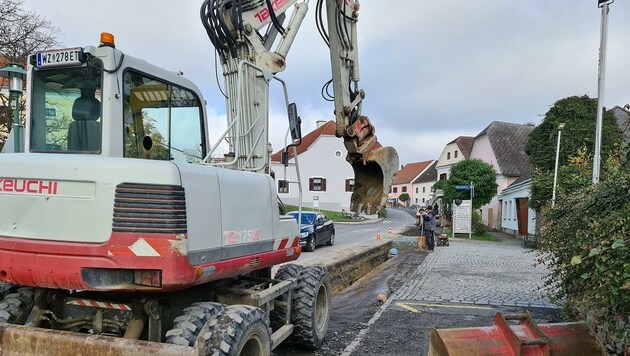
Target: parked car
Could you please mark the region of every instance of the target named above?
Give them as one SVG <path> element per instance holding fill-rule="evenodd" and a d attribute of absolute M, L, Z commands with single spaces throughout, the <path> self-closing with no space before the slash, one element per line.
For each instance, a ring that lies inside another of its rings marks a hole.
<path fill-rule="evenodd" d="M 334 223 L 324 214 L 320 212 L 310 211 L 302 211 L 300 226 L 301 237 L 300 238 L 300 245 L 304 247 L 304 251 L 311 252 L 318 246 L 325 244 L 329 246 L 333 246 L 335 241 L 335 234 Z M 292 211 L 287 214 L 298 220 L 298 211 Z"/>

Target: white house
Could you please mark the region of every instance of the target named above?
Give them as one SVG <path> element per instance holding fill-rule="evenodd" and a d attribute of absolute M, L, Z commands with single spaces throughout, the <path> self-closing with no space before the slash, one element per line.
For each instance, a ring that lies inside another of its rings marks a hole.
<path fill-rule="evenodd" d="M 430 160 L 428 161 L 410 163 L 403 166 L 401 168 L 395 175 L 390 192 L 388 195 L 388 200 L 389 206 L 393 206 L 399 203 L 399 196 L 406 193 L 410 199 L 400 203 L 405 206 L 407 206 L 418 203 L 415 195 L 412 183 L 418 178 L 431 166 L 435 164 L 435 160 Z"/>
<path fill-rule="evenodd" d="M 448 179 L 448 175 L 452 166 L 464 159 L 469 158 L 475 138 L 467 136 L 459 136 L 445 146 L 435 166 L 437 173 L 438 180 L 444 180 Z"/>
<path fill-rule="evenodd" d="M 480 210 L 482 221 L 490 228 L 500 230 L 502 221 L 501 211 L 502 205 L 499 196 L 504 189 L 524 175 L 529 173 L 529 159 L 524 150 L 530 134 L 534 128 L 534 125 L 509 123 L 494 121 L 475 137 L 470 157 L 479 159 L 492 165 L 496 172 L 497 194 L 490 203 L 482 206 Z"/>
<path fill-rule="evenodd" d="M 320 209 L 339 211 L 344 210 L 349 211 L 351 194 L 354 187 L 354 172 L 351 165 L 345 159 L 347 152 L 342 139 L 335 136 L 336 122 L 332 121 L 318 121 L 315 130 L 303 136 L 301 144 L 297 147 L 299 168 L 301 177 L 303 206 L 309 208 L 319 205 Z M 298 184 L 288 184 L 287 181 L 297 181 L 294 158 L 290 159 L 285 176 L 285 168 L 281 161 L 282 150 L 272 154 L 271 167 L 275 175 L 278 195 L 285 204 L 298 205 L 299 193 Z"/>
<path fill-rule="evenodd" d="M 425 206 L 432 203 L 434 196 L 433 186 L 437 181 L 437 174 L 436 165 L 437 161 L 434 159 L 412 183 L 412 190 L 413 194 L 412 203 L 421 206 Z"/>
<path fill-rule="evenodd" d="M 502 202 L 501 229 L 505 232 L 521 237 L 529 235 L 535 236 L 536 216 L 535 211 L 529 207 L 529 200 L 531 192 L 531 187 L 532 181 L 528 174 L 516 180 L 501 192 L 498 198 Z"/>

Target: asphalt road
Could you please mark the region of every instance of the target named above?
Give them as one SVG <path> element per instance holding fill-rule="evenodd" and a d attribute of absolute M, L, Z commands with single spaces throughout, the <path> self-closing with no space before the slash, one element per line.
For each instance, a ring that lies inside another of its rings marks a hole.
<path fill-rule="evenodd" d="M 303 252 L 299 258 L 295 263 L 303 263 L 307 261 L 311 262 L 319 258 L 323 258 L 334 251 L 344 248 L 351 248 L 356 245 L 372 240 L 376 240 L 377 233 L 380 232 L 382 239 L 388 237 L 390 226 L 394 235 L 404 231 L 410 226 L 415 224 L 415 217 L 413 217 L 405 211 L 394 209 L 387 209 L 387 218 L 375 223 L 355 224 L 351 224 L 335 223 L 335 244 L 332 246 L 318 246 L 314 252 Z"/>

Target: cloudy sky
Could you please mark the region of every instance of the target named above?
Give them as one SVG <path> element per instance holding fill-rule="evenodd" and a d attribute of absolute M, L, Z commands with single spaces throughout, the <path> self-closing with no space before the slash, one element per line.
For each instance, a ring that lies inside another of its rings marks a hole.
<path fill-rule="evenodd" d="M 437 158 L 446 143 L 461 135 L 474 136 L 494 120 L 519 123 L 539 123 L 550 106 L 559 99 L 574 95 L 597 97 L 597 76 L 601 13 L 596 0 L 476 0 L 407 0 L 386 2 L 362 0 L 359 27 L 361 85 L 367 94 L 363 109 L 375 125 L 380 142 L 398 149 L 401 164 Z M 112 32 L 115 36 L 118 49 L 170 70 L 181 70 L 200 87 L 208 104 L 207 109 L 214 132 L 224 128 L 224 101 L 215 83 L 213 48 L 199 19 L 201 1 L 133 0 L 110 0 L 103 2 L 68 0 L 45 1 L 24 0 L 23 8 L 37 12 L 61 29 L 60 41 L 67 47 L 97 45 L 100 32 Z M 333 119 L 332 104 L 320 98 L 320 88 L 330 77 L 328 51 L 317 32 L 314 20 L 315 1 L 311 1 L 309 13 L 287 59 L 287 70 L 281 74 L 289 86 L 291 100 L 297 102 L 303 122 L 303 132 L 314 130 L 316 121 Z M 630 1 L 620 0 L 610 5 L 605 102 L 606 107 L 630 105 L 630 20 Z M 279 149 L 281 133 L 272 132 L 274 150 Z"/>

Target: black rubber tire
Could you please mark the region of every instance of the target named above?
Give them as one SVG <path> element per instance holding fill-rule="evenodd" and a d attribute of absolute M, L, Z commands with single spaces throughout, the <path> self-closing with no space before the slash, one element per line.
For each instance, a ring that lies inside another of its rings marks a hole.
<path fill-rule="evenodd" d="M 305 246 L 304 247 L 304 251 L 308 252 L 312 252 L 315 250 L 316 246 L 316 237 L 313 233 L 312 235 L 310 235 Z"/>
<path fill-rule="evenodd" d="M 17 286 L 10 284 L 4 283 L 0 283 L 0 301 L 7 295 L 11 293 L 16 289 L 17 289 Z"/>
<path fill-rule="evenodd" d="M 247 305 L 233 305 L 227 307 L 221 312 L 209 320 L 207 324 L 208 332 L 203 333 L 203 335 L 207 354 L 215 356 L 269 356 L 271 353 L 271 329 L 265 311 L 259 308 Z"/>
<path fill-rule="evenodd" d="M 7 294 L 1 302 L 0 300 L 0 322 L 5 323 L 23 325 L 27 319 L 34 305 L 34 292 L 32 288 L 20 288 L 15 293 Z"/>
<path fill-rule="evenodd" d="M 175 318 L 173 324 L 173 328 L 166 333 L 165 338 L 165 342 L 167 343 L 186 346 L 193 346 L 197 337 L 201 330 L 208 320 L 225 308 L 225 305 L 219 303 L 207 302 L 196 302 L 183 310 L 183 314 Z"/>
<path fill-rule="evenodd" d="M 270 320 L 271 326 L 274 331 L 285 325 L 285 316 L 287 313 L 287 307 L 279 303 L 274 303 L 274 309 L 270 313 Z M 286 264 L 281 266 L 277 272 L 276 271 L 275 279 L 280 280 L 286 280 L 299 277 L 303 268 L 302 266 L 294 264 Z M 284 294 L 274 299 L 277 301 L 286 302 L 288 298 L 288 294 Z"/>
<path fill-rule="evenodd" d="M 331 287 L 331 278 L 325 266 L 314 266 L 303 269 L 298 282 L 298 286 L 294 297 L 293 314 L 294 328 L 293 339 L 296 344 L 309 349 L 316 349 L 320 348 L 327 332 L 330 315 L 331 299 L 332 288 Z"/>
<path fill-rule="evenodd" d="M 335 232 L 333 229 L 332 234 L 329 240 L 326 244 L 328 246 L 333 246 L 335 242 Z"/>

